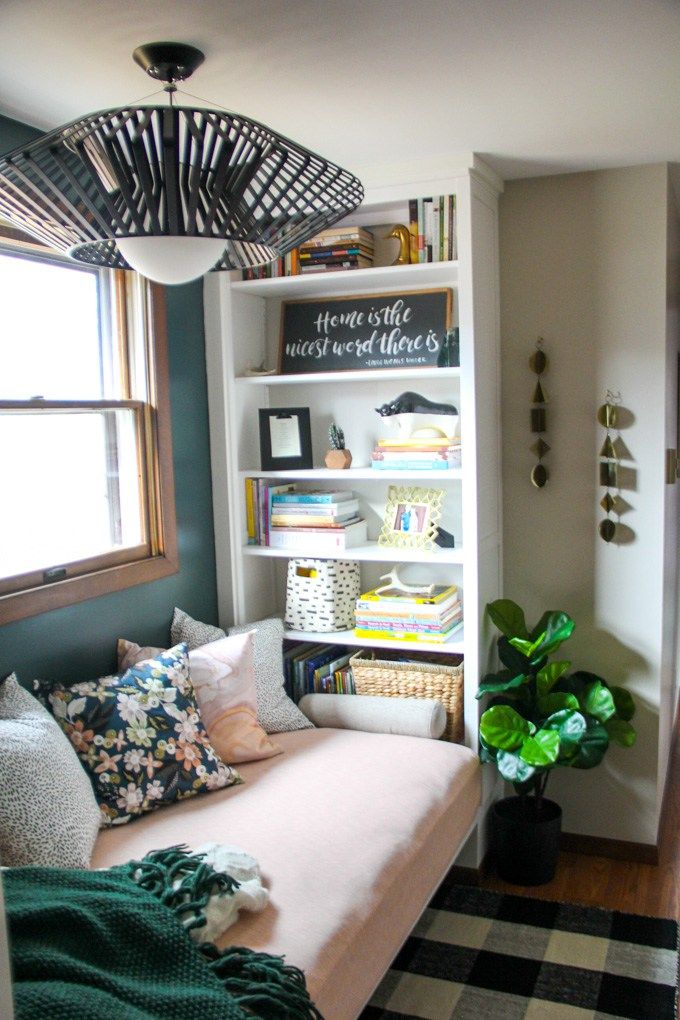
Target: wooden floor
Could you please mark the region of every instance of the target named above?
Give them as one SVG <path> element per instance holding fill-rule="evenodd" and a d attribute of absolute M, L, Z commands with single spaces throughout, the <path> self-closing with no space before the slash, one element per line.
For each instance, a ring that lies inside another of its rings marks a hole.
<path fill-rule="evenodd" d="M 609 858 L 562 852 L 555 879 L 550 883 L 537 887 L 514 886 L 505 882 L 492 873 L 485 876 L 481 882 L 482 887 L 501 892 L 510 892 L 533 897 L 592 905 L 634 913 L 680 919 L 680 775 L 680 741 L 677 736 L 671 762 L 661 832 L 659 861 L 658 865 L 613 860 Z"/>

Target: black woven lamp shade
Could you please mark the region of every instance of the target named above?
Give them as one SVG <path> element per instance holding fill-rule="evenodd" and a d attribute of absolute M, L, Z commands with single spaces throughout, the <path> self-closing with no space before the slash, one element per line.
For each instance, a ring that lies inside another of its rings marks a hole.
<path fill-rule="evenodd" d="M 112 268 L 131 268 L 123 252 L 126 239 L 162 238 L 209 239 L 207 264 L 199 272 L 255 266 L 274 260 L 353 211 L 363 200 L 363 189 L 357 177 L 256 122 L 229 112 L 169 106 L 112 109 L 86 116 L 0 158 L 0 213 L 48 245 L 84 263 Z"/>

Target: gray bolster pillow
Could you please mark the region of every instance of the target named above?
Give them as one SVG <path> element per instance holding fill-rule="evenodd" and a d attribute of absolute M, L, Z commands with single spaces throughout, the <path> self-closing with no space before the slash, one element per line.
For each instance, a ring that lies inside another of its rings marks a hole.
<path fill-rule="evenodd" d="M 446 712 L 442 703 L 435 699 L 401 698 L 361 695 L 325 694 L 306 694 L 300 701 L 298 707 L 316 727 L 343 728 L 373 732 L 433 738 L 440 738 L 446 726 Z"/>

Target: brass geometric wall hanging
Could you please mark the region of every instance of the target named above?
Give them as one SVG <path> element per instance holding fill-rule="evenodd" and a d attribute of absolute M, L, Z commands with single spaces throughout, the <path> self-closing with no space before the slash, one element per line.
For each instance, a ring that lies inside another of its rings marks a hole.
<path fill-rule="evenodd" d="M 530 424 L 531 432 L 539 436 L 529 449 L 537 455 L 537 461 L 531 472 L 531 482 L 537 488 L 544 488 L 549 476 L 549 472 L 542 460 L 551 448 L 542 435 L 547 431 L 547 419 L 546 408 L 547 398 L 540 378 L 548 366 L 548 360 L 543 347 L 543 339 L 539 337 L 536 344 L 536 348 L 529 360 L 529 366 L 531 370 L 537 377 L 532 399 L 532 406 L 530 412 Z"/>
<path fill-rule="evenodd" d="M 619 525 L 610 517 L 612 513 L 620 516 L 628 505 L 617 492 L 612 495 L 610 490 L 620 488 L 620 451 L 626 447 L 620 438 L 612 439 L 612 431 L 619 427 L 621 394 L 606 390 L 606 402 L 597 410 L 597 421 L 607 431 L 598 455 L 599 459 L 599 484 L 607 490 L 599 503 L 607 516 L 600 521 L 598 529 L 601 538 L 609 544 L 616 536 Z"/>

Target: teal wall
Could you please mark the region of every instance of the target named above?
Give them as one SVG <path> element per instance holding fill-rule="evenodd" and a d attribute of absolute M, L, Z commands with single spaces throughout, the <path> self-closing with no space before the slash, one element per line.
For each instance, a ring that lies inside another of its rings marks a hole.
<path fill-rule="evenodd" d="M 173 452 L 180 569 L 176 575 L 0 627 L 0 676 L 14 669 L 25 684 L 34 676 L 66 680 L 88 679 L 115 670 L 115 643 L 119 636 L 145 644 L 165 645 L 175 604 L 199 619 L 216 623 L 217 611 L 203 316 L 202 280 L 167 289 L 167 307 Z M 38 135 L 32 128 L 0 116 L 0 152 L 6 152 Z M 2 480 L 6 499 L 12 492 L 11 479 Z"/>

